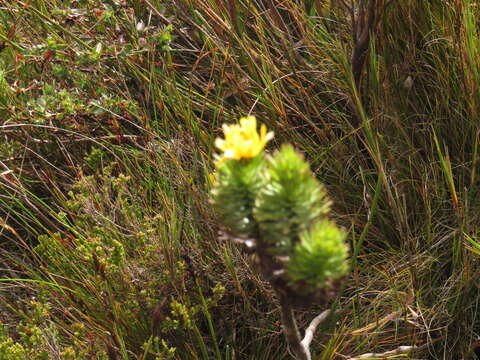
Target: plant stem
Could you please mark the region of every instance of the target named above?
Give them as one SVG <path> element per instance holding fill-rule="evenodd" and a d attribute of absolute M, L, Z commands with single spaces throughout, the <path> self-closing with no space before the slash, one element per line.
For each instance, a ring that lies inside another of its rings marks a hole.
<path fill-rule="evenodd" d="M 294 355 L 297 360 L 311 360 L 311 355 L 309 349 L 302 344 L 302 340 L 298 328 L 294 315 L 293 309 L 289 300 L 287 297 L 281 294 L 278 294 L 279 296 L 281 313 L 282 317 L 282 323 L 284 332 L 288 343 Z"/>

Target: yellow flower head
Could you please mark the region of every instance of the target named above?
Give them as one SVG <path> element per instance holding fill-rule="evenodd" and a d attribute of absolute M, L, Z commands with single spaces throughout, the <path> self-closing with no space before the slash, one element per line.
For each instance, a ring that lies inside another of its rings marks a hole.
<path fill-rule="evenodd" d="M 255 116 L 249 116 L 240 119 L 240 123 L 232 125 L 223 125 L 223 130 L 225 139 L 217 138 L 215 142 L 216 147 L 224 153 L 219 159 L 217 166 L 221 165 L 226 160 L 233 159 L 238 160 L 248 158 L 252 158 L 259 154 L 264 148 L 267 142 L 273 138 L 273 132 L 267 132 L 266 126 L 262 125 L 260 129 L 260 133 L 257 132 L 257 124 Z"/>

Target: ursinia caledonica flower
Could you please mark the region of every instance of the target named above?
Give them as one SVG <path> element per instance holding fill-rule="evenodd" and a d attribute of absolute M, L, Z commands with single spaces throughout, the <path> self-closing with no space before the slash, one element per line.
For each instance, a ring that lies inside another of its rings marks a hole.
<path fill-rule="evenodd" d="M 254 158 L 264 149 L 267 142 L 273 138 L 273 132 L 267 132 L 267 127 L 263 124 L 260 128 L 260 133 L 257 132 L 257 122 L 255 116 L 246 116 L 248 117 L 241 118 L 239 124 L 227 125 L 223 125 L 224 139 L 217 138 L 215 142 L 216 147 L 223 152 L 221 156 L 217 157 L 217 168 L 225 161 L 231 159 L 237 160 Z"/>

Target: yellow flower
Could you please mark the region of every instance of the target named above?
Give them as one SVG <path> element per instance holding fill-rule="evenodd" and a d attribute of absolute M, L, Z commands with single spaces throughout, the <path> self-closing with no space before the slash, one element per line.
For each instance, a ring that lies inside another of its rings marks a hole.
<path fill-rule="evenodd" d="M 218 158 L 217 166 L 221 165 L 225 160 L 232 159 L 238 160 L 247 158 L 252 158 L 258 155 L 264 148 L 267 142 L 273 138 L 273 132 L 267 132 L 266 126 L 262 125 L 260 129 L 260 133 L 257 132 L 257 124 L 255 116 L 249 116 L 240 119 L 240 123 L 232 125 L 223 125 L 223 130 L 225 139 L 217 138 L 215 142 L 216 147 L 222 151 L 223 155 Z"/>

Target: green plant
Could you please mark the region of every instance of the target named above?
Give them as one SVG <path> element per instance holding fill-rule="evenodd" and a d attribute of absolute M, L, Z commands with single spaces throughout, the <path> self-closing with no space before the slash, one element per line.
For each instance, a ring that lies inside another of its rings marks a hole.
<path fill-rule="evenodd" d="M 346 234 L 332 222 L 326 219 L 329 212 L 330 204 L 323 187 L 314 177 L 307 162 L 289 145 L 284 146 L 272 156 L 264 155 L 263 148 L 273 134 L 267 134 L 264 125 L 258 135 L 255 117 L 242 118 L 239 125 L 224 126 L 225 140 L 217 139 L 216 145 L 224 152 L 217 162 L 217 173 L 212 191 L 213 204 L 228 233 L 237 240 L 246 244 L 257 253 L 263 274 L 270 282 L 278 296 L 282 314 L 282 320 L 285 334 L 292 350 L 298 359 L 311 359 L 310 346 L 311 336 L 301 339 L 293 312 L 295 307 L 301 304 L 306 307 L 324 294 L 323 290 L 348 272 L 348 250 L 345 241 Z M 328 312 L 324 312 L 314 320 L 310 333 L 314 332 L 315 328 Z"/>

